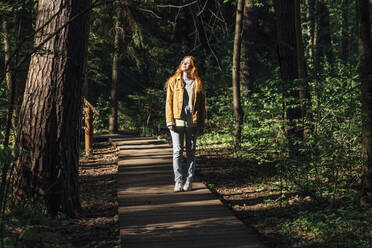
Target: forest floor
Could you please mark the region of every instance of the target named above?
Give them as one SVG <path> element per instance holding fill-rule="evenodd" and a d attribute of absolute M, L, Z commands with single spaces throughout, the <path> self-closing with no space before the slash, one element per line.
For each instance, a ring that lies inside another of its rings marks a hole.
<path fill-rule="evenodd" d="M 274 164 L 257 164 L 257 162 L 234 158 L 232 151 L 225 149 L 215 151 L 199 149 L 197 157 L 197 174 L 202 180 L 233 213 L 247 225 L 253 227 L 267 246 L 276 248 L 295 247 L 307 248 L 314 247 L 358 247 L 363 248 L 372 247 L 372 210 L 362 211 L 358 208 L 355 199 L 346 197 L 338 199 L 316 201 L 309 196 L 297 194 L 294 190 L 280 190 L 281 182 Z M 43 216 L 40 211 L 33 208 L 29 209 L 13 210 L 6 220 L 6 239 L 8 244 L 15 244 L 6 247 L 16 247 L 21 243 L 28 247 L 80 247 L 120 247 L 117 193 L 117 156 L 115 148 L 106 140 L 97 139 L 90 156 L 82 156 L 80 160 L 79 176 L 82 213 L 79 218 L 50 220 Z"/>
<path fill-rule="evenodd" d="M 227 207 L 240 219 L 247 225 L 252 227 L 258 232 L 261 239 L 268 247 L 289 247 L 290 240 L 280 234 L 280 229 L 277 222 L 280 220 L 279 211 L 271 213 L 270 221 L 267 215 L 268 209 L 274 209 L 284 203 L 277 200 L 284 194 L 290 194 L 290 192 L 281 192 L 268 187 L 261 182 L 269 179 L 274 176 L 275 172 L 271 167 L 261 168 L 253 163 L 247 165 L 247 161 L 243 162 L 237 159 L 232 159 L 224 153 L 210 153 L 198 156 L 197 163 L 197 174 L 207 186 L 223 203 Z"/>
<path fill-rule="evenodd" d="M 119 232 L 118 206 L 117 199 L 117 157 L 115 148 L 106 140 L 95 140 L 94 147 L 90 156 L 85 156 L 80 159 L 79 177 L 80 181 L 80 190 L 81 202 L 83 210 L 80 218 L 67 220 L 61 223 L 60 230 L 62 236 L 67 238 L 70 243 L 75 247 L 102 247 L 120 247 Z"/>
<path fill-rule="evenodd" d="M 43 210 L 35 204 L 7 209 L 4 223 L 5 227 L 4 237 L 2 241 L 5 247 L 61 247 L 70 248 L 74 247 L 85 248 L 83 247 L 96 248 L 120 247 L 118 210 L 117 195 L 117 160 L 116 149 L 106 140 L 101 140 L 97 139 L 94 144 L 91 155 L 81 157 L 79 169 L 80 193 L 80 197 L 82 210 L 79 218 L 62 218 L 52 219 L 44 215 Z"/>
<path fill-rule="evenodd" d="M 278 170 L 274 164 L 264 164 L 258 165 L 257 162 L 234 158 L 232 151 L 224 149 L 213 152 L 200 149 L 197 161 L 197 174 L 202 180 L 236 216 L 247 225 L 252 227 L 258 232 L 261 239 L 268 247 L 285 248 L 290 247 L 313 248 L 328 247 L 354 247 L 372 247 L 372 234 L 371 225 L 372 209 L 365 211 L 359 209 L 353 198 L 347 197 L 336 199 L 325 198 L 316 200 L 309 196 L 299 194 L 293 190 L 280 190 L 280 185 L 285 183 L 280 181 Z"/>

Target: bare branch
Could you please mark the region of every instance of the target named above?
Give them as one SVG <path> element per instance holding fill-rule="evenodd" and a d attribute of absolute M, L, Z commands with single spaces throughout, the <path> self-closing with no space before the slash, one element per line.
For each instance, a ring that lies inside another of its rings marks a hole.
<path fill-rule="evenodd" d="M 190 6 L 197 3 L 198 1 L 196 0 L 196 1 L 183 5 L 158 5 L 156 6 L 162 8 L 166 7 L 175 8 L 180 8 L 178 9 L 183 8 L 189 6 Z"/>
<path fill-rule="evenodd" d="M 203 13 L 206 6 L 208 2 L 208 0 L 206 0 L 204 6 L 203 7 L 199 12 L 198 14 L 197 12 L 197 16 L 198 16 Z"/>
<path fill-rule="evenodd" d="M 146 9 L 141 8 L 137 8 L 137 9 L 145 12 L 149 12 L 150 13 L 158 19 L 161 19 L 161 17 L 154 12 L 154 11 Z"/>
<path fill-rule="evenodd" d="M 209 9 L 210 13 L 218 20 L 223 23 L 225 23 L 225 21 L 216 15 L 213 11 Z"/>
<path fill-rule="evenodd" d="M 54 32 L 51 34 L 30 52 L 24 56 L 23 57 L 21 61 L 14 66 L 16 67 L 9 69 L 11 70 L 5 70 L 5 74 L 9 71 L 16 71 L 26 60 L 29 57 L 35 53 L 40 49 L 41 49 L 43 45 L 56 35 L 63 29 L 71 23 L 94 8 L 106 3 L 111 2 L 113 2 L 113 0 L 109 0 L 111 1 L 105 1 L 101 2 L 97 1 L 96 3 L 92 3 L 91 6 L 86 9 L 80 13 L 73 17 L 66 23 L 59 28 Z M 10 59 L 8 62 L 5 66 L 6 69 L 10 63 Z M 40 27 L 38 30 L 33 33 L 35 34 L 42 29 Z M 53 15 L 51 19 L 52 19 L 57 15 Z M 49 23 L 51 20 L 46 21 Z M 45 26 L 43 23 L 43 27 Z M 14 52 L 12 56 L 15 54 Z M 1 78 L 0 76 L 0 80 L 1 82 Z"/>
<path fill-rule="evenodd" d="M 222 70 L 222 69 L 219 59 L 215 53 L 212 48 L 208 37 L 206 33 L 204 33 L 205 37 L 207 41 L 208 46 L 217 63 L 218 67 L 220 70 L 221 72 Z M 202 25 L 204 25 L 204 22 L 202 18 L 201 19 Z"/>

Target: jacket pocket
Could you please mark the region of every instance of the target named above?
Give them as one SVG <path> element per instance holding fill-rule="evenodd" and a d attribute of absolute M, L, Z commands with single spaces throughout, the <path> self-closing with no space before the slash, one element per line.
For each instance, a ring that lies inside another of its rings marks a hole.
<path fill-rule="evenodd" d="M 181 114 L 182 105 L 183 97 L 183 88 L 179 87 L 175 87 L 174 90 L 173 105 L 173 109 L 175 118 L 179 118 Z"/>

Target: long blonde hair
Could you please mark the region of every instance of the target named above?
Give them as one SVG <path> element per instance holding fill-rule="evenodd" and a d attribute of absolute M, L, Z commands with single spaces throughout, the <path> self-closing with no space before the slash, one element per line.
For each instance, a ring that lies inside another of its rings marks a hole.
<path fill-rule="evenodd" d="M 192 68 L 190 73 L 191 77 L 191 79 L 193 79 L 195 83 L 196 90 L 202 90 L 202 81 L 199 75 L 198 69 L 196 65 L 196 61 L 195 57 L 191 56 L 185 56 L 181 61 L 176 71 L 167 81 L 165 87 L 166 88 L 169 82 L 174 79 L 182 76 L 182 72 L 181 67 L 184 60 L 188 58 L 191 60 L 191 64 Z"/>

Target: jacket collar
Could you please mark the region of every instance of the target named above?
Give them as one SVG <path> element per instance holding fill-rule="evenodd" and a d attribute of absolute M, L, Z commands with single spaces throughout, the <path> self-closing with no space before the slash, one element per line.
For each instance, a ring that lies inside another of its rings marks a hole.
<path fill-rule="evenodd" d="M 182 74 L 178 75 L 176 79 L 180 81 L 181 82 L 181 86 L 184 87 L 184 83 L 182 78 Z M 194 84 L 195 84 L 197 80 L 195 78 L 194 80 Z"/>

